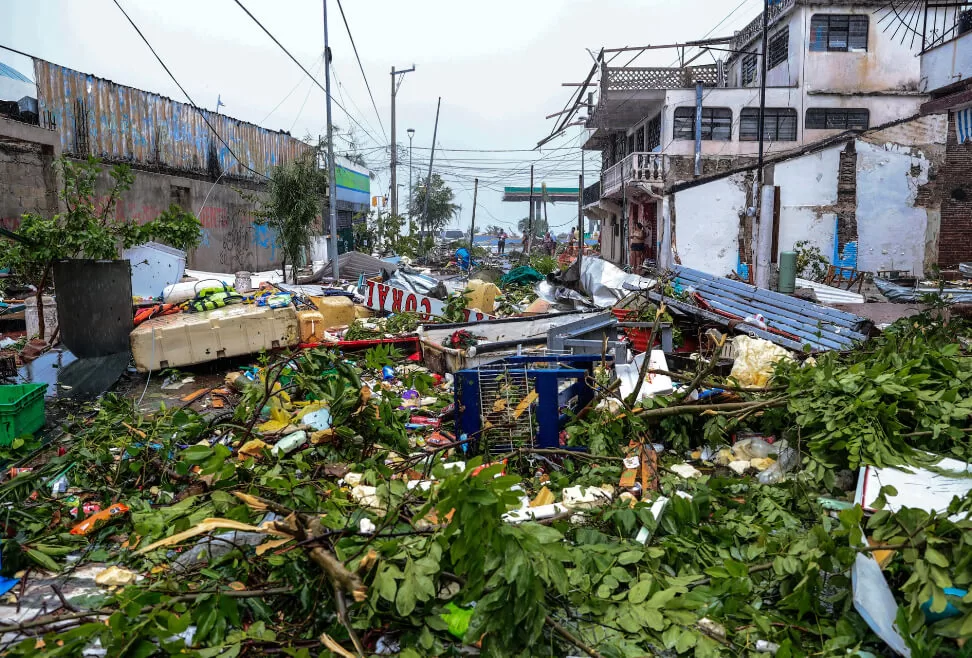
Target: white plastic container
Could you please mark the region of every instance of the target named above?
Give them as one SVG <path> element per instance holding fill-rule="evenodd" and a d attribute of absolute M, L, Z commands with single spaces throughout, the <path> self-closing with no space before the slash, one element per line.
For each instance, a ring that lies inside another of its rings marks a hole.
<path fill-rule="evenodd" d="M 131 350 L 137 369 L 142 372 L 202 363 L 224 358 L 258 353 L 262 351 L 295 346 L 299 341 L 299 330 L 296 310 L 291 306 L 276 309 L 239 304 L 200 313 L 184 313 L 154 318 L 136 327 L 131 334 Z"/>
<path fill-rule="evenodd" d="M 24 297 L 25 311 L 25 318 L 27 334 L 29 338 L 36 337 L 39 333 L 39 316 L 37 307 L 36 298 L 32 292 Z M 58 325 L 58 318 L 57 313 L 56 300 L 54 296 L 44 295 L 43 300 L 46 338 L 51 338 Z"/>
<path fill-rule="evenodd" d="M 123 257 L 131 262 L 133 296 L 143 298 L 157 298 L 161 296 L 165 288 L 180 281 L 185 271 L 186 259 L 186 252 L 155 242 L 149 242 L 123 251 Z"/>

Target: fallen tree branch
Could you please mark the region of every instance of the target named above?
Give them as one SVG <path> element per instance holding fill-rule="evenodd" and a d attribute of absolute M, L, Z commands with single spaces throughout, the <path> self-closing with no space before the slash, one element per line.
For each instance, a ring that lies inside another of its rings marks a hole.
<path fill-rule="evenodd" d="M 356 602 L 363 602 L 367 597 L 367 588 L 359 576 L 349 571 L 335 555 L 319 546 L 303 546 L 310 558 L 325 572 L 331 583 L 350 593 Z M 307 532 L 306 527 L 313 526 L 315 520 L 308 515 L 298 513 L 272 501 L 240 492 L 233 492 L 235 496 L 245 502 L 254 509 L 271 511 L 286 518 L 273 522 L 276 528 L 302 542 L 318 538 L 315 534 Z"/>
<path fill-rule="evenodd" d="M 758 410 L 785 406 L 788 400 L 784 397 L 754 402 L 743 402 L 706 405 L 698 404 L 688 404 L 652 409 L 635 409 L 632 414 L 645 418 L 660 418 L 690 414 L 703 414 L 707 412 L 721 412 Z"/>
<path fill-rule="evenodd" d="M 565 640 L 577 648 L 583 651 L 593 658 L 604 658 L 599 652 L 585 643 L 575 636 L 563 626 L 547 615 L 544 622 L 549 626 L 559 635 Z"/>
<path fill-rule="evenodd" d="M 52 614 L 15 624 L 0 626 L 0 634 L 15 632 L 22 632 L 35 628 L 43 627 L 53 623 L 82 619 L 88 617 L 99 617 L 112 615 L 116 610 L 104 608 L 96 610 L 74 612 L 62 615 Z M 268 596 L 290 594 L 294 593 L 295 589 L 291 587 L 280 587 L 255 590 L 233 590 L 219 591 L 218 595 L 233 598 L 258 598 Z M 144 606 L 138 614 L 147 614 L 156 608 L 161 606 L 193 601 L 203 596 L 214 595 L 213 590 L 181 595 L 170 598 L 155 605 Z"/>

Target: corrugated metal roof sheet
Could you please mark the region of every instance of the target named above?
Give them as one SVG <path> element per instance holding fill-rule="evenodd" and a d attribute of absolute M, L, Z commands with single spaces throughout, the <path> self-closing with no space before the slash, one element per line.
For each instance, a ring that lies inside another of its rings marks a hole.
<path fill-rule="evenodd" d="M 290 162 L 311 147 L 287 134 L 273 131 L 207 110 L 201 111 L 243 163 L 245 168 L 211 131 L 199 112 L 190 105 L 47 62 L 36 58 L 34 64 L 40 113 L 47 111 L 54 113 L 63 153 L 79 157 L 93 155 L 112 162 L 123 162 L 184 172 L 260 180 L 264 178 L 248 169 L 267 175 L 272 167 Z"/>
<path fill-rule="evenodd" d="M 676 267 L 677 281 L 683 289 L 692 288 L 699 296 L 699 303 L 706 305 L 715 313 L 729 320 L 728 315 L 740 319 L 762 315 L 767 326 L 766 331 L 745 323 L 742 328 L 790 349 L 801 350 L 806 344 L 816 351 L 848 349 L 867 339 L 868 320 L 856 315 L 736 281 L 683 267 Z"/>
<path fill-rule="evenodd" d="M 15 69 L 1 62 L 0 63 L 0 77 L 6 77 L 23 83 L 33 84 L 32 80 Z"/>

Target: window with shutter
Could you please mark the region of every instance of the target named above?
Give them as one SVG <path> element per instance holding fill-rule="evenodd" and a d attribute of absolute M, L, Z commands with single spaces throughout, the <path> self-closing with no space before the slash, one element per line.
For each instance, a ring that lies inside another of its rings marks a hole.
<path fill-rule="evenodd" d="M 768 59 L 767 68 L 772 69 L 784 62 L 788 59 L 789 28 L 788 26 L 771 37 L 768 46 Z"/>
<path fill-rule="evenodd" d="M 764 112 L 764 139 L 768 141 L 797 141 L 797 111 L 790 108 L 766 108 Z M 744 108 L 740 115 L 740 122 L 739 137 L 740 141 L 759 141 L 759 108 Z"/>
<path fill-rule="evenodd" d="M 809 108 L 806 114 L 805 127 L 809 129 L 856 130 L 866 130 L 869 126 L 869 109 L 817 108 Z"/>
<path fill-rule="evenodd" d="M 756 54 L 749 54 L 744 57 L 741 63 L 741 85 L 746 86 L 756 81 L 757 77 L 756 75 L 758 58 Z"/>
<path fill-rule="evenodd" d="M 728 108 L 718 108 L 702 107 L 701 135 L 703 140 L 712 141 L 731 141 L 732 129 L 732 111 Z M 680 140 L 695 140 L 695 118 L 696 108 L 692 106 L 676 107 L 674 119 L 674 138 Z"/>
<path fill-rule="evenodd" d="M 869 17 L 865 15 L 817 14 L 811 18 L 810 51 L 815 52 L 867 52 L 869 25 Z"/>

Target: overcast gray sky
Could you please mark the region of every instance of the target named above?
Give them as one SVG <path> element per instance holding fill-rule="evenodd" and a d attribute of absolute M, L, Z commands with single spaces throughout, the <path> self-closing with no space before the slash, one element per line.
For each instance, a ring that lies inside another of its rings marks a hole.
<path fill-rule="evenodd" d="M 576 186 L 581 164 L 581 127 L 574 127 L 541 152 L 458 152 L 445 149 L 531 149 L 554 125 L 544 116 L 561 110 L 573 91 L 560 83 L 582 81 L 594 61 L 585 49 L 653 44 L 700 38 L 721 23 L 712 35 L 732 34 L 758 15 L 761 0 L 494 0 L 490 4 L 465 0 L 341 0 L 385 129 L 372 108 L 335 0 L 328 0 L 336 100 L 348 109 L 366 130 L 357 127 L 335 106 L 335 122 L 345 132 L 353 128 L 356 143 L 377 175 L 371 193 L 387 192 L 389 183 L 390 67 L 418 69 L 406 76 L 398 96 L 398 142 L 407 148 L 406 128 L 415 128 L 414 159 L 416 176 L 427 167 L 437 96 L 443 96 L 435 169 L 449 181 L 463 210 L 459 225 L 468 229 L 474 176 L 481 178 L 477 225 L 513 225 L 528 212 L 525 204 L 501 203 L 503 185 L 528 186 L 530 161 L 536 161 L 537 181 L 553 186 Z M 197 104 L 214 110 L 219 96 L 226 114 L 301 137 L 324 132 L 324 95 L 232 0 L 119 0 Z M 184 101 L 183 97 L 111 0 L 0 0 L 0 43 L 68 67 Z M 321 0 L 242 0 L 243 4 L 323 83 Z M 551 225 L 566 227 L 576 215 L 576 207 L 560 204 L 550 209 Z M 634 65 L 664 66 L 672 64 L 674 51 L 654 51 L 639 58 Z M 0 50 L 0 59 L 33 78 L 30 61 Z M 587 185 L 599 167 L 598 154 L 587 154 Z M 407 183 L 408 167 L 399 169 L 399 182 Z M 335 140 L 339 150 L 350 148 L 346 141 Z"/>

